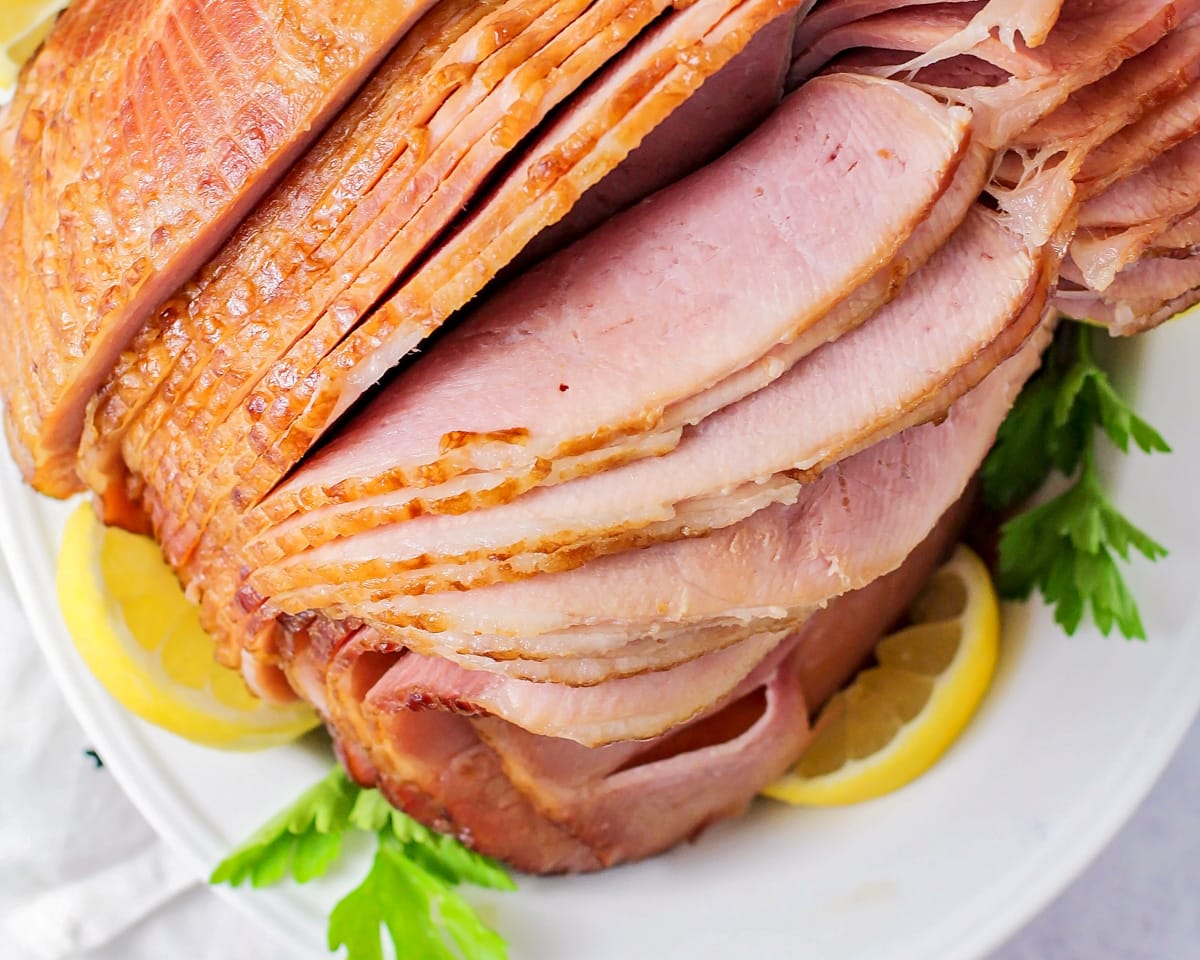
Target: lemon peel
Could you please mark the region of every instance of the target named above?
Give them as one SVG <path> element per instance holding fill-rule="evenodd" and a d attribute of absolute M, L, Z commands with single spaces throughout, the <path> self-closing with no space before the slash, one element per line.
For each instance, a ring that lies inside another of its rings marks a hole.
<path fill-rule="evenodd" d="M 797 805 L 846 805 L 878 797 L 906 785 L 930 768 L 962 733 L 989 687 L 997 661 L 1000 630 L 999 606 L 989 571 L 978 555 L 960 545 L 948 562 L 935 572 L 910 609 L 910 625 L 884 638 L 876 648 L 877 664 L 862 671 L 847 688 L 835 695 L 819 714 L 813 741 L 791 770 L 763 791 L 769 797 Z"/>
<path fill-rule="evenodd" d="M 193 742 L 222 749 L 257 749 L 287 743 L 316 726 L 319 718 L 307 704 L 299 703 L 277 706 L 261 701 L 249 692 L 238 674 L 219 665 L 213 658 L 213 643 L 201 627 L 196 607 L 188 600 L 153 540 L 103 525 L 88 503 L 83 503 L 68 518 L 57 565 L 57 592 L 63 616 L 78 653 L 95 677 L 118 702 L 143 719 Z"/>

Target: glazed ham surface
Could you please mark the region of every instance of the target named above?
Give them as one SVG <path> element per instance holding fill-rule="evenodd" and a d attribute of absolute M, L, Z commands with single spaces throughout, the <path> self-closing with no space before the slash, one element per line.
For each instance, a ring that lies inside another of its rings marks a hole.
<path fill-rule="evenodd" d="M 57 497 L 90 488 L 107 520 L 157 536 L 215 639 L 219 658 L 266 699 L 307 698 L 319 711 L 350 774 L 421 820 L 528 871 L 586 871 L 652 855 L 741 810 L 804 751 L 816 713 L 897 621 L 970 515 L 972 479 L 1062 313 L 1133 334 L 1200 301 L 1200 10 L 1198 0 L 693 0 L 446 0 L 354 6 L 77 0 L 25 71 L 0 121 L 0 375 L 13 451 L 33 485 Z"/>

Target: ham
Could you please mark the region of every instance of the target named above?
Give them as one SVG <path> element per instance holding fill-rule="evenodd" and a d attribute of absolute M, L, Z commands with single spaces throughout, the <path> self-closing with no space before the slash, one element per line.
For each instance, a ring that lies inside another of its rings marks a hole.
<path fill-rule="evenodd" d="M 781 100 L 796 24 L 804 20 L 805 4 L 774 20 L 757 32 L 744 50 L 701 85 L 699 89 L 661 122 L 614 170 L 580 196 L 564 218 L 540 232 L 525 247 L 509 269 L 520 272 L 561 249 L 635 203 L 672 184 L 717 158 L 766 119 Z"/>
<path fill-rule="evenodd" d="M 357 502 L 356 534 L 257 568 L 250 583 L 264 597 L 332 579 L 341 585 L 387 578 L 390 592 L 416 592 L 527 575 L 528 571 L 573 565 L 599 552 L 700 532 L 729 524 L 768 504 L 794 499 L 801 481 L 796 471 L 815 471 L 878 436 L 878 430 L 900 430 L 903 417 L 934 397 L 937 405 L 919 415 L 934 418 L 989 371 L 981 369 L 972 381 L 955 381 L 949 372 L 964 366 L 1025 314 L 1042 277 L 1042 265 L 981 209 L 975 212 L 947 247 L 906 285 L 900 296 L 860 329 L 821 349 L 765 389 L 709 418 L 688 433 L 671 454 L 641 461 L 568 483 L 532 491 L 508 505 L 448 517 L 422 516 L 404 523 L 373 526 L 373 497 Z M 779 427 L 797 409 L 806 413 L 783 442 L 762 442 L 779 436 Z M 992 356 L 993 366 L 1014 350 L 1024 335 Z M 881 375 L 864 380 L 852 372 L 875 365 Z M 955 316 L 954 326 L 931 324 L 930 317 Z M 497 560 L 459 568 L 486 555 Z M 720 497 L 720 509 L 708 511 L 712 499 Z M 858 379 L 857 389 L 847 392 L 843 385 Z"/>
<path fill-rule="evenodd" d="M 1079 229 L 1070 246 L 1070 253 L 1088 287 L 1103 294 L 1123 267 L 1136 261 L 1157 236 L 1189 216 L 1200 207 L 1200 136 L 1196 136 L 1165 153 L 1140 172 L 1117 183 L 1082 206 L 1079 215 Z"/>
<path fill-rule="evenodd" d="M 270 223 L 249 225 L 250 251 L 238 251 L 234 267 L 218 262 L 212 269 L 217 288 L 188 310 L 187 327 L 219 330 L 220 344 L 204 362 L 188 364 L 175 374 L 183 390 L 164 385 L 162 421 L 134 434 L 125 446 L 141 453 L 125 457 L 148 481 L 143 502 L 173 561 L 181 562 L 192 544 L 177 546 L 177 527 L 195 513 L 202 516 L 213 506 L 199 480 L 208 465 L 208 439 L 312 327 L 331 323 L 343 332 L 361 317 L 413 263 L 468 202 L 494 168 L 541 119 L 663 10 L 666 0 L 607 0 L 594 4 L 581 0 L 512 1 L 473 22 L 478 3 L 439 7 L 431 25 L 410 39 L 375 85 L 382 103 L 346 118 L 324 154 L 313 155 L 311 175 L 327 192 L 328 201 L 303 220 L 292 244 L 272 257 L 283 276 L 257 266 L 262 239 L 296 216 L 294 196 L 311 188 L 307 180 L 291 187 L 270 212 Z M 364 194 L 346 196 L 340 165 L 371 142 L 395 145 L 368 160 L 348 180 Z M 244 303 L 225 332 L 231 295 Z"/>
<path fill-rule="evenodd" d="M 633 52 L 544 129 L 479 207 L 452 233 L 395 296 L 337 345 L 344 331 L 332 316 L 308 333 L 262 378 L 237 409 L 210 433 L 207 448 L 239 449 L 239 454 L 217 463 L 203 458 L 201 477 L 180 477 L 170 472 L 147 480 L 154 496 L 190 498 L 186 511 L 163 513 L 171 528 L 163 531 L 165 546 L 204 609 L 203 621 L 221 637 L 237 630 L 231 602 L 242 562 L 236 555 L 239 543 L 249 537 L 241 515 L 280 480 L 328 425 L 340 399 L 347 404 L 424 336 L 470 297 L 546 225 L 562 217 L 576 197 L 614 167 L 701 82 L 735 56 L 756 31 L 795 4 L 758 0 L 729 4 L 719 0 L 701 0 L 657 23 L 651 43 L 635 45 Z M 232 648 L 221 642 L 221 656 L 230 660 Z"/>
<path fill-rule="evenodd" d="M 758 687 L 655 740 L 588 748 L 566 740 L 536 736 L 495 717 L 471 720 L 444 711 L 388 709 L 372 685 L 369 694 L 346 701 L 371 729 L 370 745 L 378 765 L 365 768 L 394 802 L 442 830 L 458 833 L 476 848 L 537 872 L 592 869 L 647 856 L 694 834 L 716 818 L 737 814 L 758 790 L 782 771 L 808 741 L 805 719 L 856 667 L 882 632 L 896 620 L 942 554 L 961 521 L 961 511 L 952 511 L 897 571 L 857 593 L 847 595 L 814 618 L 791 642 L 789 657 Z M 338 658 L 340 676 L 354 673 L 352 648 L 344 647 Z M 366 667 L 363 684 L 379 684 L 377 665 Z"/>
<path fill-rule="evenodd" d="M 1077 268 L 1066 273 L 1075 283 L 1060 287 L 1055 298 L 1056 307 L 1067 316 L 1103 324 L 1115 335 L 1127 336 L 1152 328 L 1181 313 L 1200 302 L 1200 256 L 1193 252 L 1181 258 L 1169 256 L 1148 257 L 1129 266 L 1120 272 L 1101 295 L 1087 289 Z"/>
<path fill-rule="evenodd" d="M 1103 187 L 1096 183 L 1096 164 L 1092 151 L 1111 149 L 1105 143 L 1133 125 L 1182 94 L 1200 78 L 1200 19 L 1192 17 L 1148 50 L 1129 60 L 1109 75 L 1077 91 L 1055 111 L 1017 138 L 999 166 L 992 190 L 1006 207 L 1038 211 L 1043 224 L 1061 216 L 1059 211 Z"/>
<path fill-rule="evenodd" d="M 1200 76 L 1186 90 L 1100 145 L 1088 156 L 1076 180 L 1082 200 L 1098 195 L 1121 180 L 1141 170 L 1171 149 L 1200 134 Z M 1200 31 L 1196 32 L 1195 42 L 1200 43 Z"/>
<path fill-rule="evenodd" d="M 1046 334 L 1042 332 L 977 388 L 955 404 L 945 422 L 915 427 L 834 467 L 803 491 L 794 505 L 775 505 L 708 537 L 683 540 L 601 558 L 575 570 L 462 592 L 390 597 L 386 600 L 340 607 L 336 595 L 325 596 L 322 606 L 332 617 L 363 616 L 394 642 L 435 653 L 453 650 L 504 659 L 590 656 L 617 649 L 617 637 L 661 638 L 673 624 L 692 632 L 712 623 L 772 629 L 788 617 L 805 616 L 830 598 L 861 587 L 895 568 L 964 489 L 1011 400 L 1035 364 Z M 863 533 L 887 529 L 887 538 Z M 864 550 L 863 535 L 871 536 L 871 549 Z"/>
<path fill-rule="evenodd" d="M 436 0 L 364 12 L 118 0 L 78 0 L 26 70 L 0 130 L 0 288 L 1 382 L 32 479 L 57 493 L 92 486 L 108 520 L 155 534 L 215 637 L 217 654 L 264 700 L 306 699 L 321 713 L 348 774 L 433 828 L 529 871 L 588 871 L 653 854 L 736 812 L 806 749 L 813 716 L 893 625 L 961 527 L 979 466 L 1063 310 L 1130 334 L 1200 300 L 1200 195 L 1194 190 L 1200 0 L 486 0 Z"/>
<path fill-rule="evenodd" d="M 466 474 L 490 473 L 495 485 L 476 494 L 476 504 L 513 496 L 539 481 L 546 466 L 602 446 L 612 449 L 648 431 L 673 432 L 655 455 L 673 447 L 683 423 L 700 417 L 669 412 L 784 343 L 804 336 L 882 263 L 894 259 L 953 178 L 965 146 L 969 119 L 897 84 L 847 76 L 815 80 L 727 157 L 605 226 L 490 299 L 485 308 L 449 334 L 432 355 L 403 376 L 262 506 L 273 521 L 326 502 L 358 502 L 370 495 L 410 486 L 424 488 L 409 510 L 436 511 L 441 484 Z M 733 223 L 741 224 L 741 244 L 756 249 L 740 269 L 712 270 L 712 254 Z M 978 164 L 947 215 L 930 228 L 935 237 L 962 218 L 981 177 Z M 859 123 L 885 124 L 890 116 L 902 137 L 864 141 L 853 132 Z M 514 355 L 528 350 L 536 342 L 535 364 L 512 376 Z M 848 235 L 840 226 L 850 217 L 871 227 Z M 682 361 L 663 368 L 651 343 Z M 911 259 L 927 257 L 935 243 L 920 239 Z M 462 488 L 451 487 L 453 511 L 462 510 Z M 640 266 L 630 282 L 616 283 L 632 262 Z M 708 284 L 682 283 L 681 279 L 707 275 Z M 829 141 L 838 143 L 836 162 L 830 161 Z M 559 469 L 553 479 L 568 479 L 572 473 Z M 612 453 L 601 464 L 621 462 Z M 891 270 L 883 286 L 895 285 Z"/>
<path fill-rule="evenodd" d="M 367 708 L 384 711 L 446 709 L 469 716 L 494 716 L 514 722 L 530 733 L 567 739 L 592 747 L 619 742 L 651 739 L 748 690 L 738 690 L 745 681 L 751 690 L 760 685 L 791 649 L 781 645 L 788 635 L 787 630 L 775 633 L 761 631 L 743 641 L 666 670 L 607 680 L 587 687 L 510 678 L 490 671 L 466 669 L 445 659 L 408 652 L 398 658 L 366 696 Z"/>
<path fill-rule="evenodd" d="M 1018 35 L 1025 47 L 1037 47 L 1046 41 L 1061 12 L 1063 0 L 992 0 L 986 3 L 963 3 L 961 9 L 954 12 L 954 29 L 945 34 L 913 58 L 896 61 L 896 67 L 913 72 L 966 53 L 995 37 L 1005 47 L 1015 53 Z M 935 0 L 832 0 L 821 5 L 798 27 L 795 46 L 796 54 L 791 76 L 793 84 L 812 74 L 828 56 L 828 50 L 847 42 L 840 39 L 830 43 L 827 37 L 836 36 L 844 27 L 847 34 L 852 34 L 856 23 L 893 11 L 932 4 Z M 889 49 L 917 52 L 907 45 L 897 45 Z M 939 9 L 949 9 L 949 4 L 939 4 Z M 879 44 L 869 42 L 861 45 L 874 46 Z"/>
<path fill-rule="evenodd" d="M 343 11 L 335 4 L 246 3 L 242 0 L 203 6 L 166 0 L 84 0 L 69 7 L 26 74 L 0 125 L 5 203 L 0 230 L 0 312 L 27 320 L 4 325 L 0 369 L 10 437 L 26 478 L 43 491 L 60 497 L 81 489 L 73 463 L 86 405 L 142 322 L 214 251 L 428 5 L 424 0 L 366 5 Z"/>

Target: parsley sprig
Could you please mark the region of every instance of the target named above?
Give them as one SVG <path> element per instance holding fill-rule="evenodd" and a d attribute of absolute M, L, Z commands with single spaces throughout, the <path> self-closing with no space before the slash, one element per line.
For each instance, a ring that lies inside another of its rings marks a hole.
<path fill-rule="evenodd" d="M 1001 530 L 996 582 L 1003 596 L 1025 600 L 1036 588 L 1055 609 L 1055 620 L 1071 635 L 1078 629 L 1088 611 L 1105 636 L 1116 626 L 1127 639 L 1145 639 L 1145 630 L 1136 603 L 1122 575 L 1118 560 L 1128 562 L 1135 551 L 1153 562 L 1168 552 L 1119 512 L 1106 495 L 1096 463 L 1096 442 L 1101 433 L 1124 454 L 1133 445 L 1147 453 L 1170 451 L 1165 439 L 1131 409 L 1093 357 L 1090 327 L 1065 321 L 1038 374 L 1028 383 L 1002 427 L 982 471 L 985 504 L 996 511 L 1009 508 L 1034 494 L 1055 471 L 1074 480 L 1065 492 L 1010 519 Z"/>
<path fill-rule="evenodd" d="M 352 783 L 339 766 L 256 832 L 214 870 L 209 882 L 260 887 L 276 884 L 289 875 L 301 884 L 325 873 L 341 854 L 344 836 L 355 831 L 373 833 L 378 841 L 373 863 L 363 882 L 339 901 L 329 916 L 328 933 L 329 950 L 346 947 L 346 960 L 382 960 L 384 935 L 392 941 L 397 957 L 415 960 L 505 960 L 505 942 L 483 922 L 455 887 L 464 882 L 500 890 L 516 889 L 506 872 L 497 863 L 468 849 L 455 839 L 431 830 L 390 806 L 377 790 L 365 790 Z"/>

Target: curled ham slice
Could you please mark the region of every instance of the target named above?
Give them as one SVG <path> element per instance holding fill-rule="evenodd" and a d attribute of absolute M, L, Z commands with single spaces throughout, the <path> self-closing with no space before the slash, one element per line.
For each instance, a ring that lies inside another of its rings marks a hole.
<path fill-rule="evenodd" d="M 1136 261 L 1157 236 L 1189 216 L 1200 207 L 1200 138 L 1200 134 L 1165 153 L 1140 172 L 1119 182 L 1082 206 L 1079 213 L 1079 229 L 1070 246 L 1070 254 L 1088 287 L 1102 294 L 1125 266 Z"/>
<path fill-rule="evenodd" d="M 1067 316 L 1103 324 L 1115 335 L 1127 336 L 1152 328 L 1200 303 L 1200 255 L 1199 248 L 1177 251 L 1178 255 L 1148 256 L 1122 270 L 1102 294 L 1086 289 L 1082 275 L 1069 263 L 1064 265 L 1064 276 L 1076 282 L 1059 287 L 1055 298 L 1055 306 Z"/>
<path fill-rule="evenodd" d="M 513 657 L 566 659 L 593 656 L 618 649 L 619 638 L 644 636 L 674 643 L 675 635 L 660 629 L 677 625 L 693 633 L 712 623 L 739 626 L 742 635 L 803 617 L 835 595 L 859 588 L 895 568 L 963 490 L 1009 403 L 1035 364 L 1046 335 L 1043 331 L 978 387 L 955 404 L 944 423 L 915 427 L 834 467 L 804 491 L 793 506 L 776 505 L 709 537 L 679 541 L 599 559 L 577 570 L 458 593 L 400 597 L 351 608 L 358 615 L 375 622 L 382 638 L 433 654 L 456 650 L 497 657 L 500 667 Z M 337 618 L 352 612 L 330 604 L 326 613 Z"/>
<path fill-rule="evenodd" d="M 815 353 L 765 389 L 711 417 L 686 434 L 674 452 L 564 484 L 531 491 L 510 504 L 451 517 L 425 516 L 403 523 L 371 528 L 370 500 L 362 501 L 364 532 L 320 546 L 255 571 L 250 582 L 261 595 L 273 597 L 310 584 L 367 582 L 369 593 L 422 592 L 445 584 L 505 579 L 543 569 L 575 565 L 600 551 L 722 527 L 773 501 L 794 500 L 802 478 L 783 471 L 812 471 L 903 425 L 906 413 L 933 418 L 989 371 L 979 369 L 972 380 L 956 380 L 951 373 L 964 367 L 1025 313 L 1043 277 L 1043 264 L 980 208 L 948 244 L 873 320 Z M 454 565 L 484 556 L 497 557 L 468 579 Z M 781 423 L 794 423 L 785 443 L 779 442 Z M 1015 349 L 1016 343 L 991 358 L 993 367 Z M 854 375 L 867 367 L 880 371 L 870 379 Z M 930 318 L 951 316 L 954 324 L 938 324 Z M 745 486 L 739 498 L 728 494 Z M 515 561 L 528 556 L 527 568 Z"/>
<path fill-rule="evenodd" d="M 364 497 L 407 486 L 433 488 L 410 509 L 435 510 L 438 483 L 464 473 L 491 472 L 510 496 L 535 483 L 546 464 L 650 430 L 675 429 L 698 418 L 671 416 L 667 411 L 757 360 L 778 344 L 801 337 L 884 263 L 894 258 L 952 181 L 966 144 L 969 116 L 898 84 L 844 75 L 818 79 L 788 101 L 763 127 L 724 158 L 613 221 L 501 292 L 352 422 L 262 507 L 276 523 L 291 510 Z M 717 272 L 712 258 L 735 224 L 741 235 L 736 242 L 756 252 Z M 980 164 L 964 190 L 956 192 L 950 212 L 929 229 L 937 240 L 964 215 Z M 895 131 L 896 137 L 857 135 L 864 125 Z M 865 228 L 848 233 L 841 226 L 851 217 Z M 918 241 L 923 260 L 937 243 Z M 516 377 L 513 355 L 529 356 Z M 664 366 L 660 351 L 679 359 Z M 894 287 L 892 270 L 881 285 Z"/>
<path fill-rule="evenodd" d="M 955 508 L 898 569 L 860 591 L 845 596 L 817 615 L 789 642 L 789 656 L 766 676 L 752 676 L 722 705 L 656 739 L 589 748 L 568 740 L 532 735 L 498 718 L 469 719 L 443 710 L 396 709 L 375 688 L 383 683 L 395 655 L 374 652 L 369 629 L 341 639 L 332 649 L 304 638 L 293 662 L 308 661 L 314 677 L 324 676 L 328 692 L 322 696 L 340 754 L 363 783 L 379 786 L 393 802 L 439 829 L 460 834 L 469 844 L 524 869 L 545 872 L 588 870 L 650 855 L 689 837 L 716 819 L 738 814 L 758 790 L 791 763 L 810 737 L 805 720 L 866 656 L 872 644 L 897 618 L 956 535 L 963 513 Z"/>

